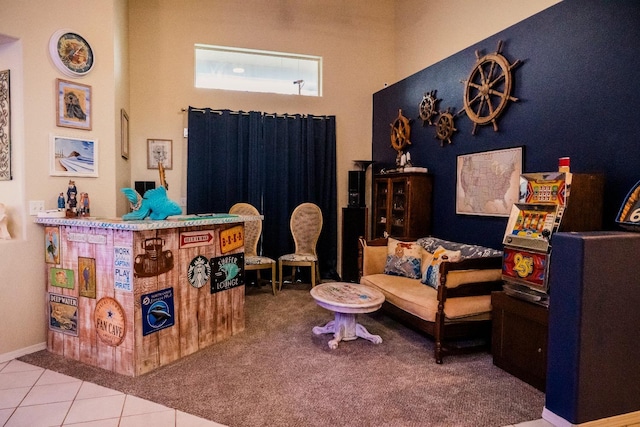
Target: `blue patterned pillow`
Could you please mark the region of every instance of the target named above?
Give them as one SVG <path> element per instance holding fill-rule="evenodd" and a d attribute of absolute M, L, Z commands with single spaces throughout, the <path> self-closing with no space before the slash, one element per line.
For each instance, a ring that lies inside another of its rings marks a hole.
<path fill-rule="evenodd" d="M 461 255 L 461 259 L 466 259 L 484 257 L 502 256 L 502 251 L 486 247 L 475 245 L 453 242 L 433 237 L 426 237 L 417 240 L 417 244 L 427 251 L 433 253 L 440 247 L 453 251 L 460 251 Z"/>
<path fill-rule="evenodd" d="M 416 279 L 421 278 L 421 270 L 422 248 L 414 242 L 403 242 L 389 237 L 387 248 L 387 258 L 384 270 L 385 274 L 401 276 Z"/>
<path fill-rule="evenodd" d="M 448 250 L 440 246 L 434 251 L 433 259 L 430 264 L 426 269 L 422 277 L 421 282 L 436 289 L 438 289 L 440 282 L 440 275 L 439 270 L 440 264 L 444 261 L 456 262 L 461 260 L 461 252 Z"/>

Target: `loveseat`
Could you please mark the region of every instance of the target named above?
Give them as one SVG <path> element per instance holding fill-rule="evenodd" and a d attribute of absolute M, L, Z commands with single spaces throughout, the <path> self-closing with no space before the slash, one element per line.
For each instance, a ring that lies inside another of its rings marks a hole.
<path fill-rule="evenodd" d="M 433 337 L 435 344 L 435 362 L 441 364 L 445 353 L 461 352 L 481 348 L 489 348 L 491 332 L 491 292 L 502 289 L 501 273 L 502 263 L 502 252 L 491 248 L 452 242 L 432 237 L 426 237 L 415 240 L 387 238 L 368 241 L 360 237 L 359 254 L 360 283 L 380 290 L 385 296 L 384 310 L 411 326 Z"/>

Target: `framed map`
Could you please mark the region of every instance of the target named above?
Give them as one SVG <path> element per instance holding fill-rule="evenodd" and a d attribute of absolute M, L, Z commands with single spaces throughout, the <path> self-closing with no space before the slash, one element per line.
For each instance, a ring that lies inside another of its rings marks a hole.
<path fill-rule="evenodd" d="M 519 201 L 519 178 L 522 173 L 523 147 L 516 147 L 507 149 L 495 150 L 461 155 L 457 156 L 456 214 L 509 217 L 513 203 Z"/>

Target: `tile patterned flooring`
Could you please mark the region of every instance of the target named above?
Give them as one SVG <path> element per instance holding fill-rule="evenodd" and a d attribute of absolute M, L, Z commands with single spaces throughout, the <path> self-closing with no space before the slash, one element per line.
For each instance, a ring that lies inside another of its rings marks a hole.
<path fill-rule="evenodd" d="M 59 426 L 92 427 L 134 427 L 145 426 L 162 427 L 224 427 L 223 425 L 210 421 L 142 399 L 16 360 L 0 363 L 0 425 L 7 427 L 44 427 Z M 553 425 L 541 419 L 505 427 L 553 427 Z"/>
<path fill-rule="evenodd" d="M 0 425 L 6 427 L 45 427 L 54 426 L 99 427 L 135 427 L 142 426 L 165 427 L 224 427 L 223 425 L 210 421 L 142 399 L 71 377 L 15 360 L 0 363 Z"/>

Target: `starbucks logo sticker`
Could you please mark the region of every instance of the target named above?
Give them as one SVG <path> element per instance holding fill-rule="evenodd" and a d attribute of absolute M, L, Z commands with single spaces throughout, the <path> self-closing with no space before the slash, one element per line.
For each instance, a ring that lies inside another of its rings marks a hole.
<path fill-rule="evenodd" d="M 189 267 L 187 272 L 188 280 L 191 285 L 196 288 L 201 288 L 209 279 L 211 275 L 211 267 L 207 258 L 201 255 L 199 255 L 190 261 Z"/>

